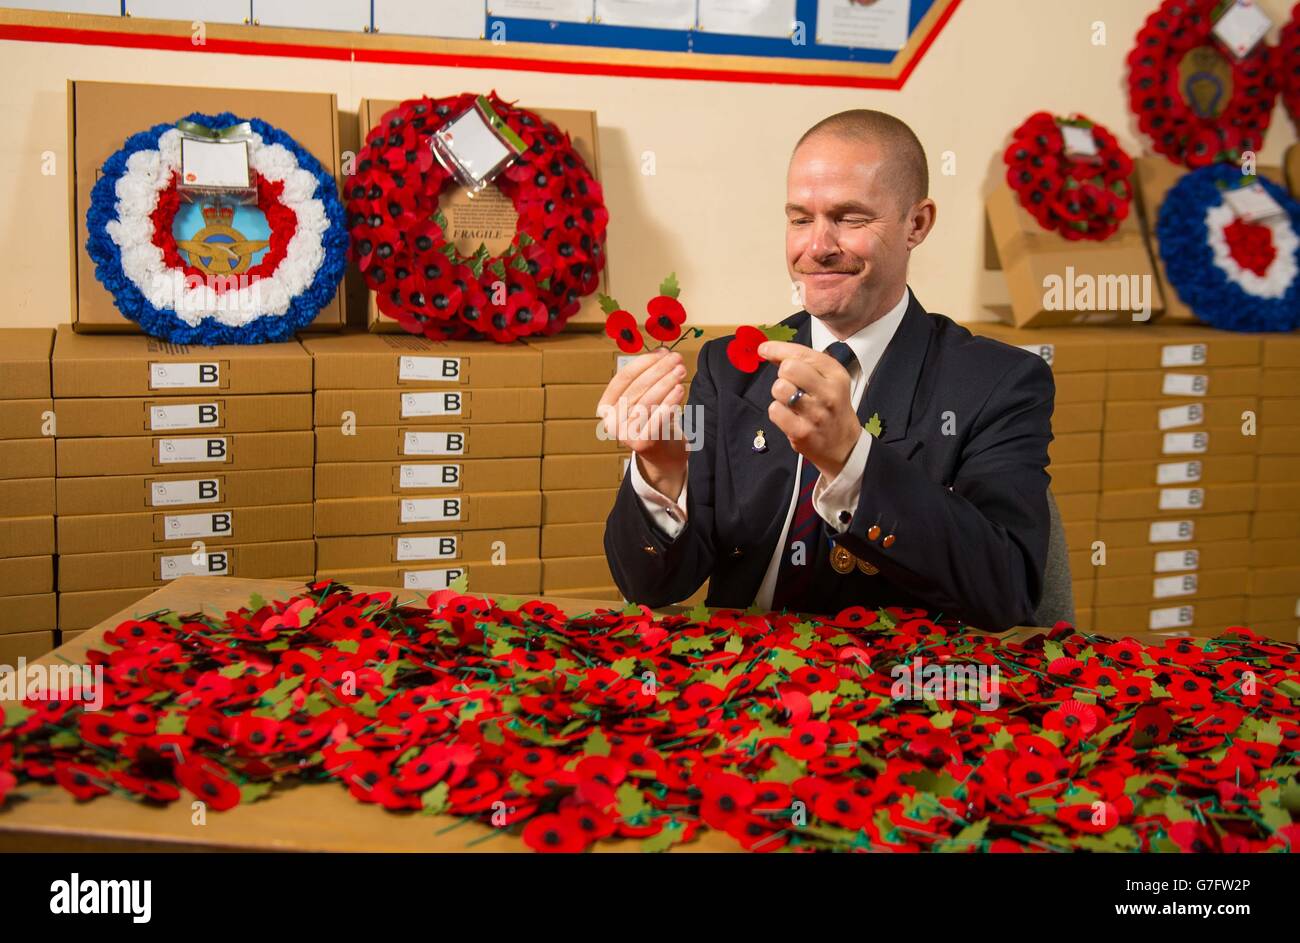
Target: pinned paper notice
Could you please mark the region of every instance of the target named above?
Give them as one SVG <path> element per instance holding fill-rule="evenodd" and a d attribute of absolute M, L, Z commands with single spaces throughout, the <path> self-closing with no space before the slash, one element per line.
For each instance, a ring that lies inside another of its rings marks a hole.
<path fill-rule="evenodd" d="M 1249 54 L 1265 36 L 1273 25 L 1268 15 L 1252 0 L 1234 0 L 1214 23 L 1213 34 L 1236 58 L 1242 58 Z"/>

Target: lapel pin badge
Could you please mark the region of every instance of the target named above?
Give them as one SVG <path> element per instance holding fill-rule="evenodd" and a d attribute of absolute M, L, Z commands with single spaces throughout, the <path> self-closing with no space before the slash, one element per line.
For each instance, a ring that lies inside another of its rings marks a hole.
<path fill-rule="evenodd" d="M 756 431 L 752 444 L 752 450 L 756 453 L 762 453 L 767 451 L 767 445 L 764 433 L 761 429 Z"/>

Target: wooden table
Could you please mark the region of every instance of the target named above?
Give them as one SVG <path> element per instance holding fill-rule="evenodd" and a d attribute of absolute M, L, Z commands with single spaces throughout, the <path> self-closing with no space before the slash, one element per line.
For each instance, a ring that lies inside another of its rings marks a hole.
<path fill-rule="evenodd" d="M 28 784 L 20 788 L 25 798 L 0 811 L 0 851 L 34 850 L 53 851 L 225 850 L 300 851 L 527 851 L 522 838 L 478 821 L 454 816 L 388 812 L 376 805 L 360 803 L 336 783 L 294 785 L 262 800 L 222 812 L 208 811 L 205 825 L 193 825 L 188 792 L 167 807 L 149 806 L 112 794 L 79 803 L 60 786 Z M 185 613 L 203 611 L 218 615 L 246 604 L 254 592 L 269 600 L 288 597 L 303 587 L 299 581 L 187 576 L 179 578 L 42 658 L 37 663 L 84 663 L 89 648 L 103 647 L 103 634 L 126 619 L 163 608 Z M 692 851 L 739 851 L 739 845 L 725 833 L 702 829 L 698 838 L 679 850 Z M 572 614 L 612 605 L 609 601 L 544 597 Z M 416 592 L 376 587 L 354 587 L 360 591 L 393 591 L 404 604 L 424 606 L 424 596 Z M 599 851 L 638 851 L 640 841 L 597 843 Z M 1002 637 L 1019 641 L 1044 630 L 1021 626 Z M 1164 638 L 1145 633 L 1134 636 L 1145 641 Z"/>

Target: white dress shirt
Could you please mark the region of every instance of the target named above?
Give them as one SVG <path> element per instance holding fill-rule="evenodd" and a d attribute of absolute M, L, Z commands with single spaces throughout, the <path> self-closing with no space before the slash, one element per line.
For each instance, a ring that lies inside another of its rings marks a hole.
<path fill-rule="evenodd" d="M 838 532 L 843 533 L 849 525 L 840 520 L 841 512 L 846 512 L 846 520 L 850 521 L 855 511 L 873 437 L 864 428 L 839 475 L 832 479 L 819 478 L 813 492 L 813 505 L 818 514 Z M 910 302 L 910 290 L 905 288 L 902 298 L 890 311 L 845 340 L 857 357 L 857 368 L 850 370 L 851 381 L 850 398 L 852 408 L 856 411 L 866 388 L 866 383 L 900 324 Z M 632 486 L 655 522 L 670 539 L 676 539 L 687 519 L 686 484 L 675 502 L 645 482 L 638 458 L 629 464 Z M 764 610 L 770 610 L 788 532 L 796 510 L 797 495 L 804 457 L 799 455 L 784 524 L 754 603 Z M 823 353 L 836 339 L 818 318 L 810 316 L 811 328 L 810 347 Z"/>

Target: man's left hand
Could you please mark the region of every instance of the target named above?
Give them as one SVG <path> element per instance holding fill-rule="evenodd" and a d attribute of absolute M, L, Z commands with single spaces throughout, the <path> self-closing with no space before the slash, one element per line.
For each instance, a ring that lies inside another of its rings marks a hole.
<path fill-rule="evenodd" d="M 785 433 L 794 449 L 815 465 L 828 481 L 839 474 L 860 437 L 862 428 L 850 401 L 851 382 L 848 372 L 832 357 L 802 345 L 788 342 L 766 341 L 758 347 L 759 356 L 779 366 L 778 377 L 771 389 L 773 400 L 768 409 L 769 417 Z M 798 388 L 805 392 L 791 407 L 787 404 Z"/>

